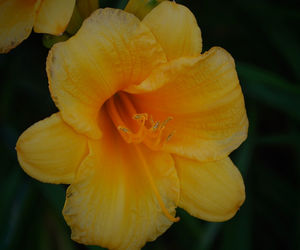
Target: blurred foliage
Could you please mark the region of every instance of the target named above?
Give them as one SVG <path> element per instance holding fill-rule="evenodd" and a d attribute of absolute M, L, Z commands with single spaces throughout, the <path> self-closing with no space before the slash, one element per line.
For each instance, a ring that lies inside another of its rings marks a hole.
<path fill-rule="evenodd" d="M 298 1 L 261 0 L 243 1 L 186 0 L 177 2 L 184 3 L 195 14 L 202 31 L 205 50 L 217 45 L 226 48 L 236 60 L 237 68 L 244 94 L 250 123 L 249 136 L 246 142 L 230 156 L 241 171 L 245 181 L 247 196 L 246 202 L 232 220 L 222 223 L 210 223 L 195 219 L 179 208 L 178 213 L 182 219 L 154 242 L 146 244 L 145 249 L 249 250 L 254 249 L 300 249 L 300 197 L 299 193 L 300 159 L 300 132 L 299 128 L 300 114 L 300 43 L 299 39 L 300 15 Z M 10 250 L 15 249 L 33 250 L 37 249 L 56 250 L 101 249 L 97 247 L 89 247 L 77 244 L 70 239 L 70 231 L 63 219 L 61 212 L 64 202 L 66 186 L 40 183 L 29 177 L 22 171 L 18 164 L 14 147 L 18 137 L 27 127 L 57 111 L 49 95 L 45 66 L 45 62 L 48 50 L 42 46 L 42 35 L 33 34 L 26 41 L 6 55 L 0 55 L 0 155 L 1 159 L 0 178 L 0 249 Z M 106 6 L 124 8 L 127 0 L 112 1 L 104 0 L 99 2 L 102 8 Z"/>

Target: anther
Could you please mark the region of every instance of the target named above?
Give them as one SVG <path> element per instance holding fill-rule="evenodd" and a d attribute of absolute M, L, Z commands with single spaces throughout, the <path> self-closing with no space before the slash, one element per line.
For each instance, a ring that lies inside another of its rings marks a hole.
<path fill-rule="evenodd" d="M 157 121 L 152 128 L 153 131 L 156 131 L 159 126 L 160 123 Z"/>
<path fill-rule="evenodd" d="M 130 132 L 129 129 L 128 129 L 124 127 L 119 126 L 118 129 L 126 133 L 129 133 Z"/>
<path fill-rule="evenodd" d="M 136 144 L 144 142 L 144 143 L 155 150 L 159 150 L 163 147 L 165 142 L 170 140 L 173 135 L 173 132 L 166 137 L 162 134 L 168 122 L 174 118 L 172 117 L 168 117 L 163 121 L 154 121 L 152 116 L 145 113 L 137 113 L 135 108 L 127 94 L 120 92 L 116 97 L 120 99 L 111 98 L 107 101 L 106 105 L 108 113 L 116 127 L 119 131 L 124 140 L 128 143 L 134 143 Z M 136 124 L 128 123 L 123 118 L 127 115 L 131 116 L 132 119 L 136 121 Z M 134 130 L 131 129 L 132 124 Z M 165 137 L 165 139 L 162 138 Z"/>
<path fill-rule="evenodd" d="M 167 137 L 166 141 L 168 141 L 166 142 L 170 141 L 173 136 L 175 132 L 176 131 L 172 131 Z"/>
<path fill-rule="evenodd" d="M 133 117 L 134 120 L 147 120 L 148 118 L 148 114 L 147 113 L 144 113 L 140 114 L 135 114 Z"/>
<path fill-rule="evenodd" d="M 161 126 L 164 127 L 165 127 L 168 122 L 174 119 L 172 118 L 174 117 L 169 117 L 164 121 L 163 122 Z"/>

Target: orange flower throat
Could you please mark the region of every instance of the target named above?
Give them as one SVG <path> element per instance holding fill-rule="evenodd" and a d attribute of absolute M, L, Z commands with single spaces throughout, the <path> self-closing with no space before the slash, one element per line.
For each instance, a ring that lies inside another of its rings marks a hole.
<path fill-rule="evenodd" d="M 154 122 L 152 117 L 145 113 L 138 113 L 135 108 L 128 94 L 123 92 L 119 92 L 113 96 L 105 103 L 107 111 L 112 121 L 122 137 L 127 143 L 131 143 L 138 144 L 143 142 L 149 147 L 154 150 L 159 150 L 164 146 L 165 142 L 170 140 L 174 133 L 174 131 L 166 136 L 163 133 L 168 122 L 174 118 L 169 117 L 162 122 L 158 121 Z M 149 170 L 147 162 L 139 148 L 135 145 L 136 152 L 141 161 L 157 200 L 164 214 L 170 221 L 177 222 L 181 219 L 178 217 L 173 217 L 168 211 L 165 206 L 162 198 L 158 190 L 151 174 Z"/>
<path fill-rule="evenodd" d="M 170 117 L 161 122 L 157 121 L 155 122 L 152 117 L 145 113 L 138 113 L 135 108 L 127 93 L 119 92 L 112 97 L 106 102 L 106 106 L 108 113 L 116 127 L 125 141 L 128 143 L 133 143 L 138 144 L 143 142 L 150 148 L 154 150 L 161 150 L 166 142 L 170 140 L 174 133 L 174 131 L 166 136 L 163 132 L 168 122 L 174 118 Z"/>

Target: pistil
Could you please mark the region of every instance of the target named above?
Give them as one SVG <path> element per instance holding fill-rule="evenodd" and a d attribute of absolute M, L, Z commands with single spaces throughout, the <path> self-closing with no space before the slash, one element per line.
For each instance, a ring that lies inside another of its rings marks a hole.
<path fill-rule="evenodd" d="M 152 189 L 156 197 L 160 207 L 162 210 L 164 214 L 170 221 L 174 222 L 178 222 L 180 219 L 180 217 L 175 217 L 170 214 L 166 207 L 158 190 L 151 174 L 149 170 L 148 165 L 139 147 L 135 146 L 136 152 L 142 163 L 142 165 L 145 171 Z"/>

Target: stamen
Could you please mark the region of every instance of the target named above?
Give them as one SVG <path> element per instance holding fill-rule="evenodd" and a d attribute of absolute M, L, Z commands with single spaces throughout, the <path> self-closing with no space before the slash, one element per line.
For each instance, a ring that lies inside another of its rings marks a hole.
<path fill-rule="evenodd" d="M 111 98 L 106 102 L 107 107 L 107 111 L 116 127 L 119 131 L 124 140 L 128 143 L 133 143 L 137 144 L 143 142 L 147 145 L 154 150 L 159 150 L 163 147 L 165 143 L 169 141 L 173 135 L 173 132 L 168 135 L 166 139 L 162 140 L 164 130 L 168 122 L 174 118 L 169 117 L 163 121 L 154 121 L 150 114 L 150 118 L 147 113 L 137 113 L 137 112 L 128 95 L 120 91 L 117 95 L 118 101 L 115 96 Z M 137 122 L 135 123 L 131 123 L 127 120 L 124 121 L 122 118 L 126 117 L 127 115 Z M 116 105 L 120 105 L 117 109 Z M 134 131 L 130 129 L 133 127 Z"/>
<path fill-rule="evenodd" d="M 135 114 L 133 117 L 134 120 L 147 120 L 148 118 L 148 114 L 147 113 L 144 113 L 140 114 Z"/>
<path fill-rule="evenodd" d="M 152 115 L 150 115 L 150 117 L 149 121 L 152 127 L 154 125 L 154 121 Z"/>
<path fill-rule="evenodd" d="M 174 119 L 172 118 L 174 117 L 168 117 L 162 124 L 162 125 L 160 126 L 165 127 L 168 122 Z"/>
<path fill-rule="evenodd" d="M 151 174 L 148 167 L 146 160 L 145 160 L 141 151 L 136 145 L 135 148 L 139 157 L 142 162 L 142 164 L 149 180 L 151 186 L 153 190 L 159 204 L 163 212 L 168 219 L 173 222 L 178 222 L 180 219 L 180 217 L 173 217 L 169 212 L 165 206 L 157 188 L 155 184 Z"/>
<path fill-rule="evenodd" d="M 118 126 L 122 127 L 126 127 L 125 124 L 121 118 L 115 105 L 114 98 L 110 98 L 107 102 L 107 109 L 110 116 L 114 124 L 118 124 Z"/>
<path fill-rule="evenodd" d="M 153 131 L 156 131 L 159 126 L 160 123 L 157 121 L 152 128 Z"/>
<path fill-rule="evenodd" d="M 172 131 L 167 137 L 166 141 L 169 142 L 167 141 L 171 141 L 170 140 L 173 136 L 175 133 L 175 131 Z"/>
<path fill-rule="evenodd" d="M 164 128 L 163 128 L 159 130 L 156 140 L 153 146 L 157 148 L 158 148 L 159 144 L 160 144 L 161 140 L 162 133 Z"/>
<path fill-rule="evenodd" d="M 124 127 L 119 126 L 118 129 L 126 133 L 129 133 L 130 132 L 129 129 L 128 129 Z"/>

